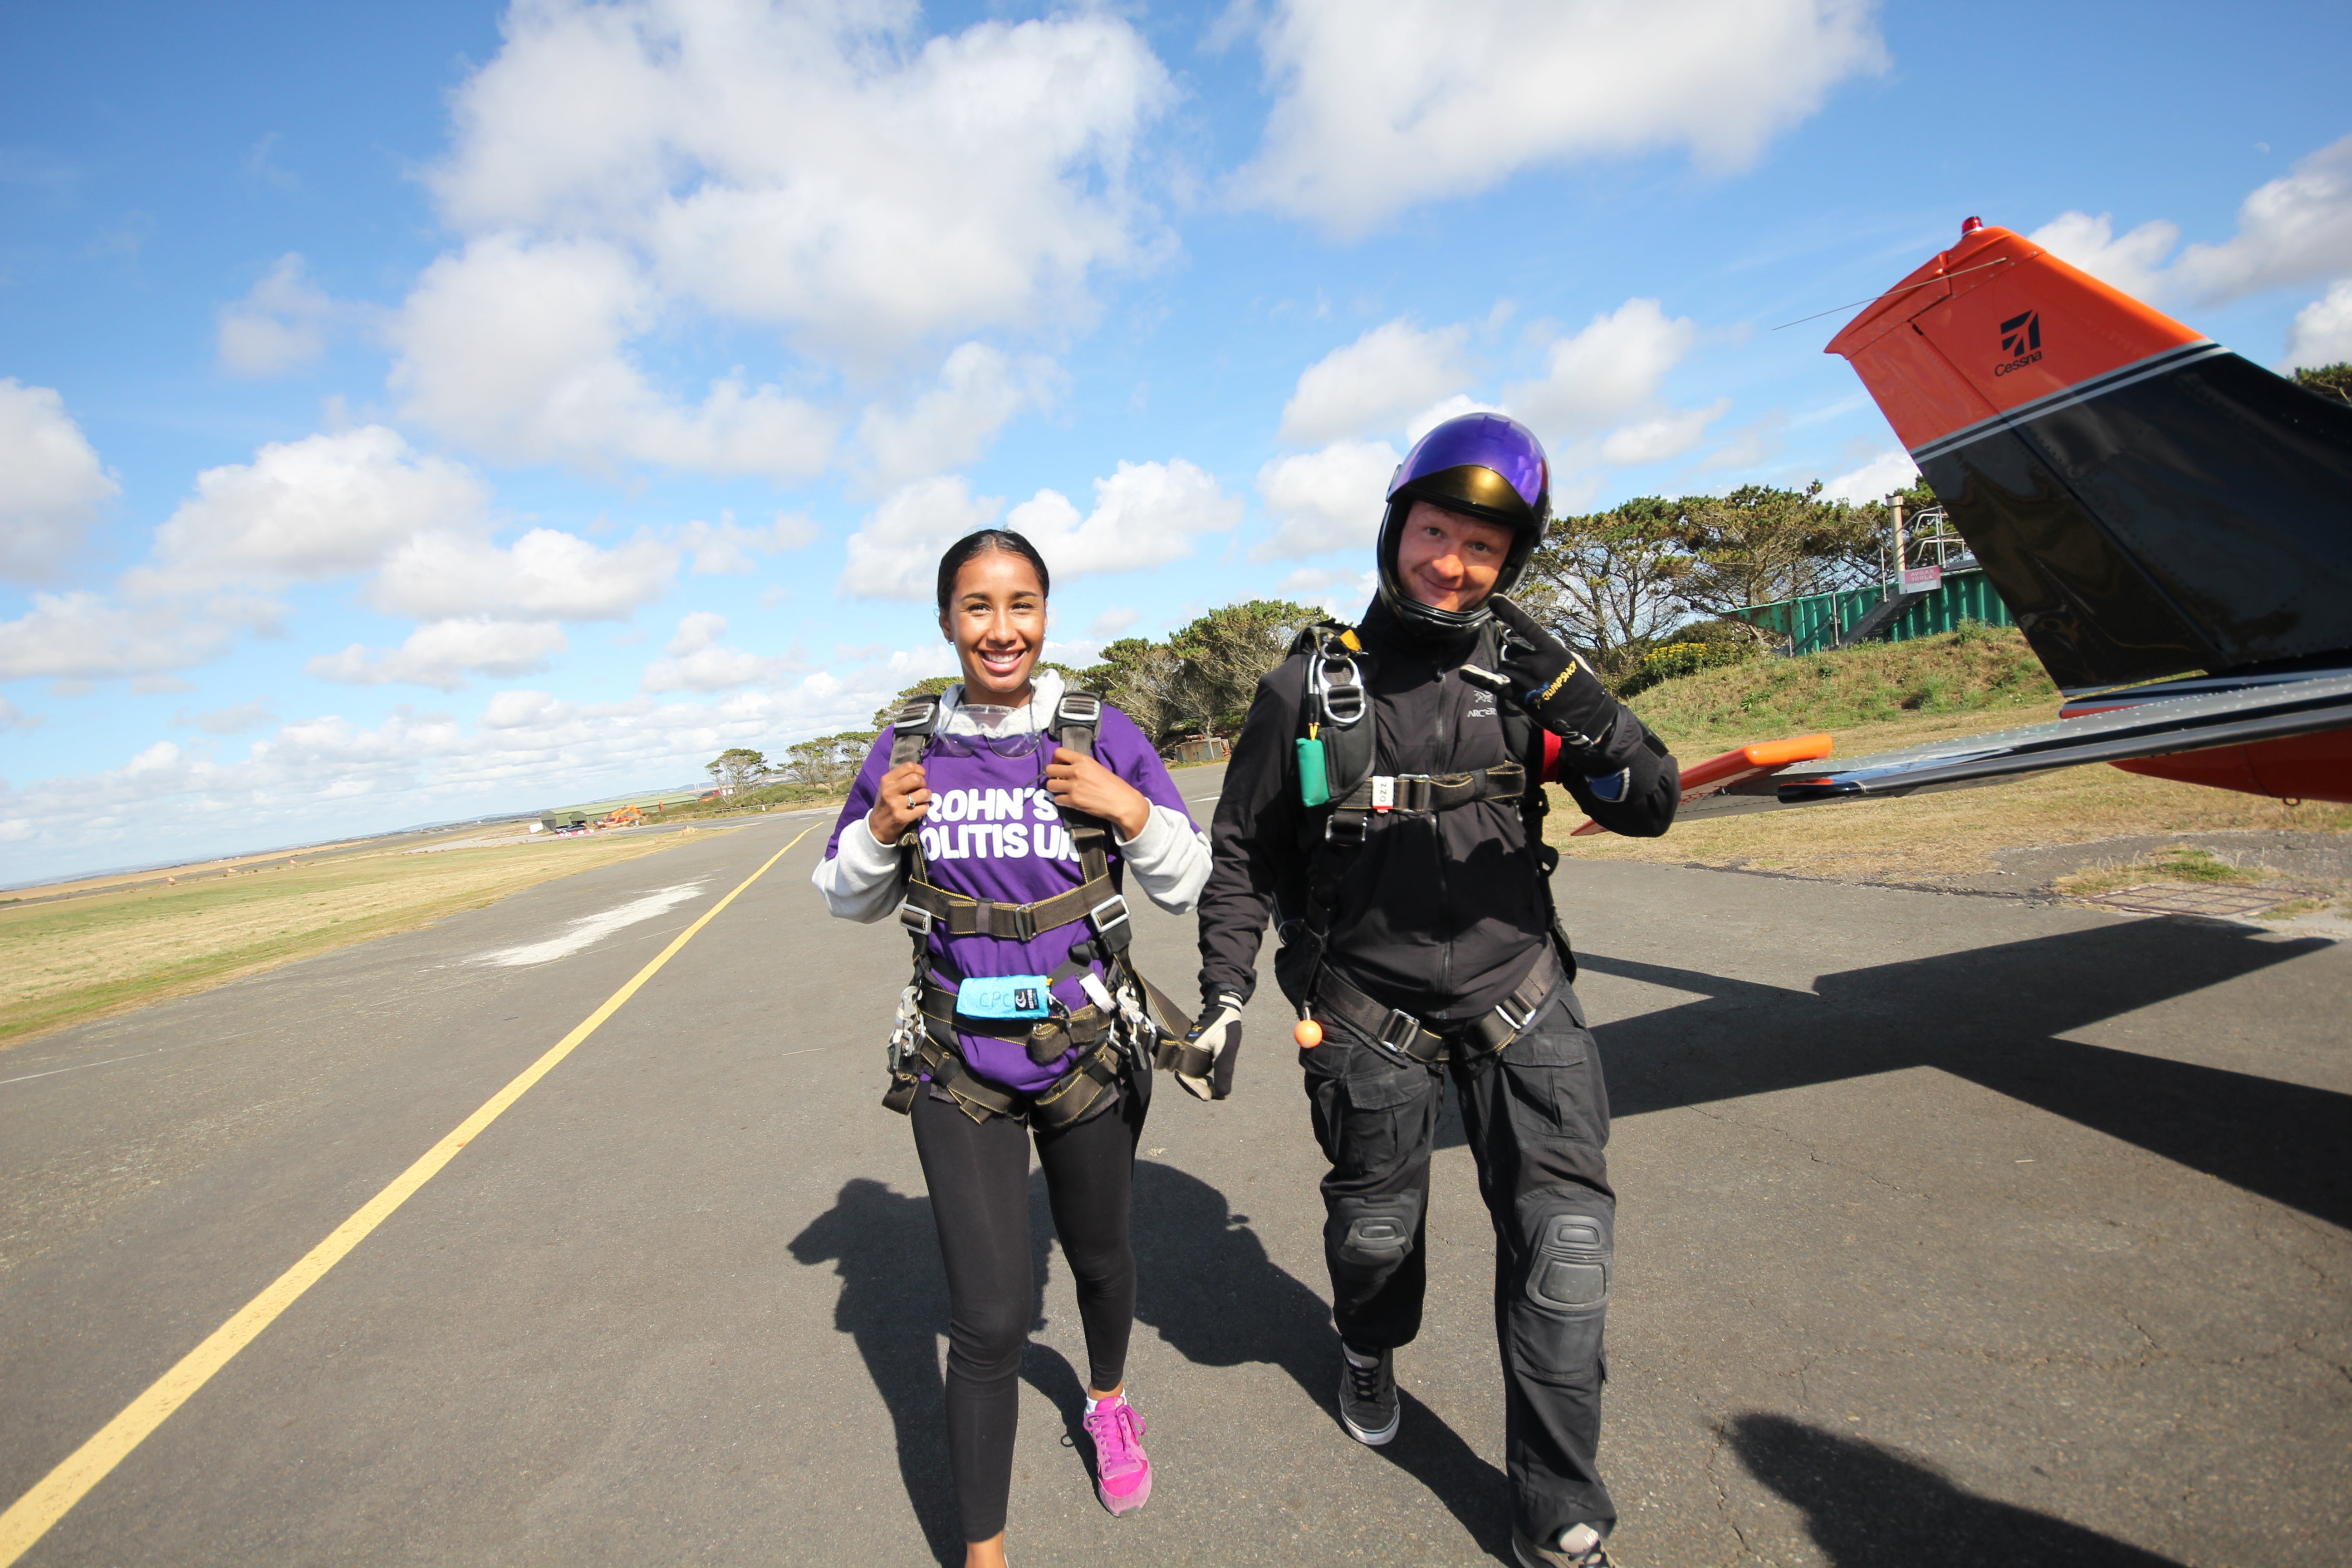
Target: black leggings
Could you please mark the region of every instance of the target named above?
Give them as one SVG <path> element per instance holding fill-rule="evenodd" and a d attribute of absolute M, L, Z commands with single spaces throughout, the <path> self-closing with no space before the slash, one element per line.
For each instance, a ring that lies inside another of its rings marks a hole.
<path fill-rule="evenodd" d="M 930 1195 L 950 1297 L 945 1405 L 950 1463 L 964 1540 L 985 1542 L 1004 1531 L 1018 1409 L 1018 1375 L 1036 1304 L 1028 1202 L 1029 1129 L 1001 1115 L 980 1124 L 928 1089 L 916 1097 L 911 1113 L 916 1142 Z M 1122 1381 L 1138 1288 L 1129 1226 L 1134 1154 L 1144 1118 L 1135 1095 L 1122 1092 L 1118 1104 L 1073 1127 L 1034 1134 L 1056 1233 L 1073 1280 L 1087 1346 L 1091 1389 L 1116 1390 Z"/>

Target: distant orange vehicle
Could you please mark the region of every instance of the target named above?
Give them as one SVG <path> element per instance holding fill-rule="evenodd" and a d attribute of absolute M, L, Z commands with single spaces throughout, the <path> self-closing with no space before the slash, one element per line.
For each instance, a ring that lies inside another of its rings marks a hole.
<path fill-rule="evenodd" d="M 2099 761 L 2158 777 L 2291 799 L 2352 801 L 2352 406 L 2298 386 L 2065 263 L 2016 233 L 1968 219 L 1959 240 L 1877 299 L 1826 345 L 1852 363 L 2068 700 L 2058 721 L 1856 760 L 1832 773 L 1790 768 L 1761 795 L 1758 779 L 1692 804 L 1693 814 L 1952 788 Z"/>

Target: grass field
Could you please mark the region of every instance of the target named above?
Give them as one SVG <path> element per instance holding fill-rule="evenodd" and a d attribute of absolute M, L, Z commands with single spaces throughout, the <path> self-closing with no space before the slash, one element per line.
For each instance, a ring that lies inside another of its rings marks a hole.
<path fill-rule="evenodd" d="M 2000 869 L 1994 851 L 2028 847 L 2083 844 L 2125 835 L 2253 829 L 2336 832 L 2352 830 L 2352 806 L 2315 802 L 2302 805 L 2149 778 L 2101 765 L 2068 769 L 2000 784 L 1900 799 L 1844 802 L 1690 822 L 1654 840 L 1566 836 L 1582 818 L 1561 795 L 1549 833 L 1569 857 L 1749 868 L 1844 879 L 1926 879 Z M 1671 680 L 1633 699 L 1632 705 L 1687 764 L 1747 742 L 1825 731 L 1836 739 L 1835 758 L 1851 758 L 2056 718 L 2059 696 L 2016 631 L 1973 628 L 1966 632 L 1795 658 L 1762 661 Z"/>
<path fill-rule="evenodd" d="M 363 852 L 174 886 L 155 886 L 0 909 L 0 1050 L 32 1035 L 201 990 L 320 952 L 419 926 L 550 879 L 657 852 L 682 840 L 671 834 L 546 840 L 426 853 Z"/>

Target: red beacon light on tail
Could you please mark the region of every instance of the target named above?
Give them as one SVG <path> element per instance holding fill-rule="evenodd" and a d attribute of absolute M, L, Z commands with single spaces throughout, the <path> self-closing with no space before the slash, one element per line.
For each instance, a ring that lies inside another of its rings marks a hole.
<path fill-rule="evenodd" d="M 1961 234 L 1964 238 L 1984 226 L 1981 218 L 1974 215 L 1964 218 L 1961 227 Z"/>

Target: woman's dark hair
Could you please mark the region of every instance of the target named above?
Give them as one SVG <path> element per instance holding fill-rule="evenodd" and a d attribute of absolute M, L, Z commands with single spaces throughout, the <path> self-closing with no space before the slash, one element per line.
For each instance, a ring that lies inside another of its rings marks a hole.
<path fill-rule="evenodd" d="M 1034 566 L 1043 595 L 1050 596 L 1049 570 L 1036 548 L 1020 532 L 1003 529 L 982 529 L 964 535 L 950 545 L 940 559 L 937 582 L 939 613 L 947 615 L 958 574 L 964 564 L 984 552 L 1002 551 L 1020 554 Z"/>

